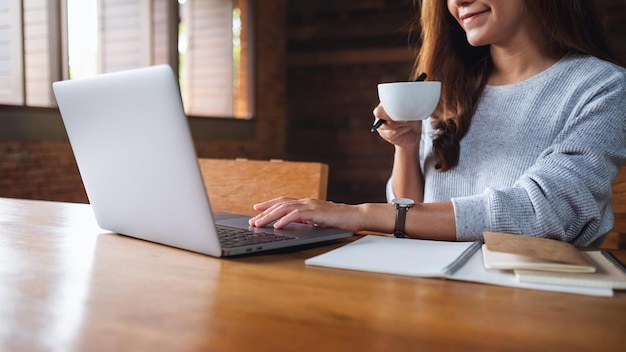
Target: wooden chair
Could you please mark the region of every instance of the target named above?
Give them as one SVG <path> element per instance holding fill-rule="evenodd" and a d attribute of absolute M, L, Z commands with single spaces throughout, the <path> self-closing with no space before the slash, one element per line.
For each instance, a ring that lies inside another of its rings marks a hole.
<path fill-rule="evenodd" d="M 612 185 L 612 190 L 613 194 L 612 199 L 612 204 L 615 220 L 613 229 L 606 241 L 606 247 L 623 249 L 626 248 L 626 166 L 622 166 L 617 176 Z"/>
<path fill-rule="evenodd" d="M 328 165 L 323 163 L 313 162 L 294 162 L 278 160 L 265 161 L 242 159 L 214 159 L 200 158 L 199 163 L 212 206 L 213 211 L 229 212 L 250 215 L 258 214 L 251 206 L 259 202 L 282 196 L 287 196 L 295 198 L 313 198 L 325 200 L 327 195 Z"/>

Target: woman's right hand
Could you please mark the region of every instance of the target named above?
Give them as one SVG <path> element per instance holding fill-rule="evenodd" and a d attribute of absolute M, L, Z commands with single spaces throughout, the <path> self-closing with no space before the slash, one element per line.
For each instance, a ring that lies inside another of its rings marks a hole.
<path fill-rule="evenodd" d="M 382 138 L 391 144 L 401 148 L 414 149 L 419 141 L 419 138 L 421 134 L 421 121 L 393 121 L 383 108 L 381 103 L 373 110 L 374 117 L 387 121 L 376 130 Z"/>
<path fill-rule="evenodd" d="M 308 198 L 302 199 L 296 199 L 285 197 L 281 197 L 259 203 L 254 205 L 254 209 L 261 212 L 249 220 L 249 225 L 257 227 L 264 227 L 275 221 L 272 227 L 279 229 L 292 222 L 304 223 L 316 226 L 327 227 L 335 227 L 344 229 L 354 232 L 360 231 L 365 224 L 363 219 L 372 219 L 373 216 L 365 214 L 366 205 L 350 205 L 315 199 Z"/>

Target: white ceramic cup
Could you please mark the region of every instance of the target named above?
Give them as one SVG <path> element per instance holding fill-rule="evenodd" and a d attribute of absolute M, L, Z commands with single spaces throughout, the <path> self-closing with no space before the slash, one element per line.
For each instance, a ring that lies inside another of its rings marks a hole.
<path fill-rule="evenodd" d="M 428 118 L 432 113 L 436 107 L 439 101 L 441 88 L 441 82 L 435 81 L 427 81 L 423 82 L 395 82 L 378 84 L 378 95 L 384 109 L 391 119 L 395 121 L 407 121 L 422 120 Z"/>

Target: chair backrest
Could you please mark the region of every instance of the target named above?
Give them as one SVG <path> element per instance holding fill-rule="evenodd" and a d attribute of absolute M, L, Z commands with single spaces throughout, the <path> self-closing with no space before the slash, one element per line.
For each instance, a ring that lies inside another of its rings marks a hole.
<path fill-rule="evenodd" d="M 618 248 L 626 248 L 626 164 L 620 170 L 612 185 L 612 190 L 613 194 L 612 199 L 612 204 L 615 220 L 613 232 L 617 234 L 617 244 Z"/>
<path fill-rule="evenodd" d="M 328 171 L 328 164 L 313 162 L 299 162 L 276 160 L 263 161 L 259 160 L 237 159 L 216 159 L 200 158 L 199 163 L 213 211 L 229 212 L 250 215 L 258 213 L 252 208 L 253 204 L 281 196 L 286 196 L 296 198 L 313 198 L 325 200 L 327 195 Z"/>

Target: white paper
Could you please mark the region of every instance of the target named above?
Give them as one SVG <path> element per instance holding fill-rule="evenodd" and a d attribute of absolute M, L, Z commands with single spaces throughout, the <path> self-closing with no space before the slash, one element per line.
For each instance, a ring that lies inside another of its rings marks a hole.
<path fill-rule="evenodd" d="M 477 251 L 457 272 L 450 275 L 444 275 L 445 267 L 453 261 L 466 249 L 471 246 L 472 242 L 452 242 L 404 239 L 370 235 L 339 248 L 306 260 L 305 264 L 317 266 L 420 277 L 436 277 L 514 287 L 599 296 L 613 296 L 613 290 L 604 288 L 592 288 L 530 283 L 523 283 L 516 280 L 512 271 L 486 269 L 483 265 L 482 250 Z"/>
<path fill-rule="evenodd" d="M 444 268 L 451 263 L 473 243 L 471 242 L 447 242 L 393 238 L 381 236 L 366 236 L 347 245 L 305 261 L 309 265 L 325 266 L 356 270 L 424 277 L 442 277 L 444 273 Z"/>

